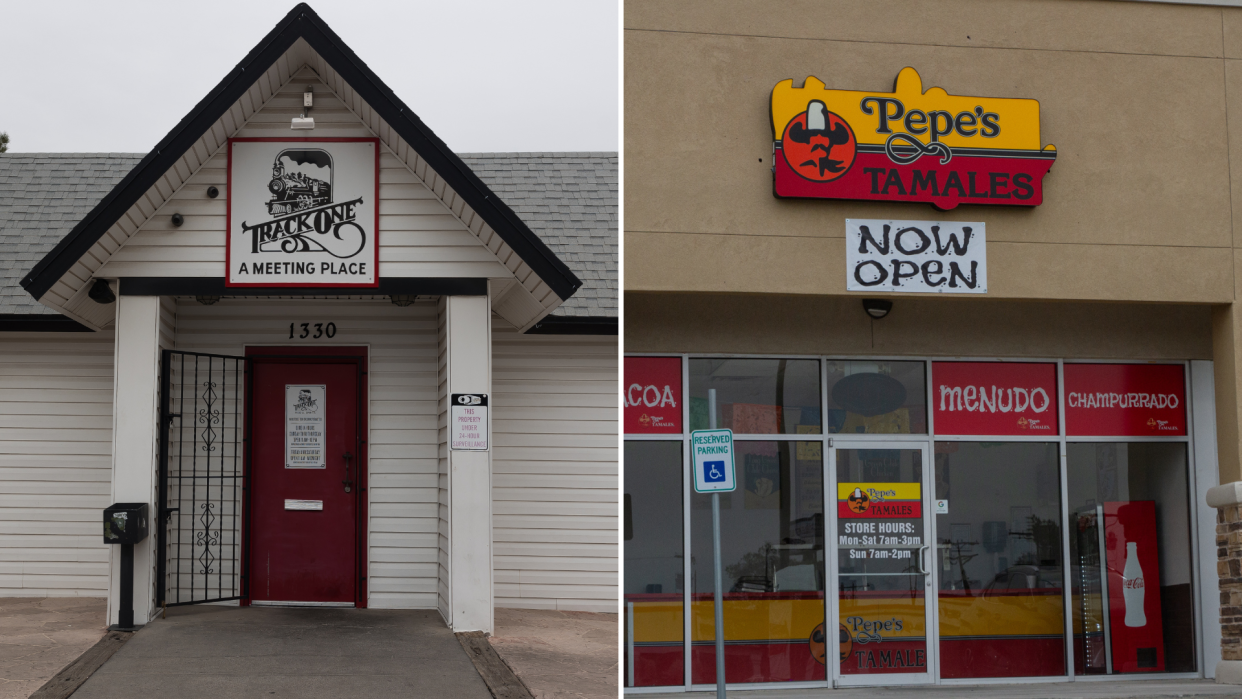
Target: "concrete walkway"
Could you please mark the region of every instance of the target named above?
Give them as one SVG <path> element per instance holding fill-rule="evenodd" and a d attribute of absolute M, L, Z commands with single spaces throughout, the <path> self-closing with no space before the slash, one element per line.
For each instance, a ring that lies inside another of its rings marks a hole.
<path fill-rule="evenodd" d="M 490 693 L 461 646 L 435 611 L 196 606 L 170 609 L 167 619 L 156 620 L 137 633 L 73 695 L 73 699 L 132 699 L 136 697 L 175 697 L 179 699 L 253 697 L 276 698 L 405 697 L 436 699 L 491 699 Z"/>
<path fill-rule="evenodd" d="M 729 690 L 729 696 L 741 699 L 1031 699 L 1164 699 L 1198 697 L 1242 697 L 1242 686 L 1217 685 L 1210 680 L 1146 680 L 1138 681 L 1120 680 L 1116 681 L 1085 681 L 1069 683 L 1027 683 L 1010 685 L 909 687 L 905 688 L 861 688 L 798 690 Z M 642 699 L 715 699 L 714 690 L 710 692 L 669 693 L 633 695 Z"/>
<path fill-rule="evenodd" d="M 496 651 L 537 699 L 616 699 L 618 688 L 618 614 L 496 608 L 495 613 L 495 633 L 489 640 Z"/>
<path fill-rule="evenodd" d="M 25 699 L 59 671 L 98 641 L 106 631 L 105 617 L 106 601 L 101 598 L 0 598 L 0 699 Z"/>

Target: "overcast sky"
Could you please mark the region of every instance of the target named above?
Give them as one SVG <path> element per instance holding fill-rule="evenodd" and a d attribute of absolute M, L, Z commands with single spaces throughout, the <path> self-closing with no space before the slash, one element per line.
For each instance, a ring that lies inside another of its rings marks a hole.
<path fill-rule="evenodd" d="M 618 150 L 618 8 L 616 0 L 314 0 L 309 3 L 356 54 L 456 152 Z M 65 1 L 5 0 L 0 15 L 4 35 L 0 43 L 0 130 L 10 134 L 10 152 L 147 152 L 258 43 L 296 3 L 291 0 L 214 0 L 210 2 L 125 0 Z"/>

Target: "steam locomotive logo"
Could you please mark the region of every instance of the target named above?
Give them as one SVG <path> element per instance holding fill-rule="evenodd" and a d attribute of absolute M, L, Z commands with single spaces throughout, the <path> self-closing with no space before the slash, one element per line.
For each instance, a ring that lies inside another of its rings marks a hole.
<path fill-rule="evenodd" d="M 290 148 L 279 152 L 273 161 L 271 178 L 266 187 L 271 197 L 264 203 L 272 220 L 253 225 L 243 220 L 242 232 L 251 235 L 251 253 L 326 253 L 337 259 L 353 258 L 366 247 L 367 233 L 356 219 L 363 203 L 363 197 L 343 202 L 334 202 L 334 161 L 332 155 L 324 149 Z M 336 274 L 338 269 L 325 262 L 320 272 Z M 340 271 L 355 272 L 347 266 Z"/>
<path fill-rule="evenodd" d="M 272 196 L 266 205 L 270 216 L 283 216 L 332 203 L 333 158 L 327 151 L 319 149 L 286 149 L 277 155 L 273 164 L 272 178 L 268 186 Z M 307 171 L 317 175 L 312 177 Z M 327 179 L 319 179 L 325 175 Z"/>
<path fill-rule="evenodd" d="M 296 413 L 312 413 L 318 411 L 318 406 L 317 402 L 313 397 L 312 392 L 308 389 L 300 389 L 297 404 L 295 404 L 294 409 Z"/>

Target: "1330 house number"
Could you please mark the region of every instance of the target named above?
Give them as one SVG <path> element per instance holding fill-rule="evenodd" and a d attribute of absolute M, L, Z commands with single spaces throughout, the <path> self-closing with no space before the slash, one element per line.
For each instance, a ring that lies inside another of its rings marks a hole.
<path fill-rule="evenodd" d="M 332 322 L 326 323 L 290 323 L 289 334 L 289 339 L 319 339 L 324 337 L 333 338 L 337 331 L 336 325 Z"/>

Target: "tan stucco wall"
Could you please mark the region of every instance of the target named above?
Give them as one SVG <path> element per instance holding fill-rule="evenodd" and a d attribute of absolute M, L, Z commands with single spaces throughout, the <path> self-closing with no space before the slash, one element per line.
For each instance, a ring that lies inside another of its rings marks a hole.
<path fill-rule="evenodd" d="M 804 0 L 796 2 L 627 0 L 625 8 L 625 270 L 627 351 L 791 352 L 1215 359 L 1222 481 L 1241 480 L 1242 310 L 1235 302 L 1241 260 L 1242 192 L 1230 176 L 1242 159 L 1242 8 L 1089 0 L 942 0 L 915 8 L 901 0 Z M 1059 149 L 1038 208 L 967 206 L 941 213 L 928 205 L 777 199 L 772 194 L 769 92 L 779 80 L 817 76 L 833 88 L 888 91 L 903 66 L 916 67 L 925 85 L 961 95 L 1033 98 L 1041 102 L 1041 141 Z M 900 299 L 893 316 L 871 327 L 845 289 L 845 218 L 941 219 L 987 222 L 988 299 Z M 726 298 L 743 332 L 696 324 L 689 311 L 711 311 Z"/>
<path fill-rule="evenodd" d="M 1235 265 L 1223 252 L 1234 244 L 1229 163 L 1242 156 L 1242 65 L 1222 56 L 1242 54 L 1242 9 L 1082 0 L 942 0 L 917 12 L 899 0 L 860 2 L 626 2 L 625 27 L 626 289 L 834 294 L 844 291 L 844 222 L 847 217 L 987 221 L 991 298 L 1043 298 L 1231 303 Z M 926 205 L 776 199 L 772 194 L 769 93 L 779 80 L 815 75 L 835 88 L 888 91 L 902 66 L 918 69 L 926 89 L 936 85 L 956 94 L 1035 98 L 1041 102 L 1041 141 L 1058 146 L 1059 158 L 1044 181 L 1044 204 L 1038 208 L 965 206 L 943 214 Z M 1227 123 L 1226 105 L 1238 116 Z"/>
<path fill-rule="evenodd" d="M 857 298 L 817 296 L 720 294 L 670 294 L 625 292 L 625 352 L 683 352 L 796 355 L 881 355 L 1019 357 L 1148 360 L 1212 359 L 1212 307 L 1165 304 L 1081 303 L 1034 301 L 977 300 L 968 302 L 938 297 L 900 298 L 886 318 L 872 321 Z"/>

